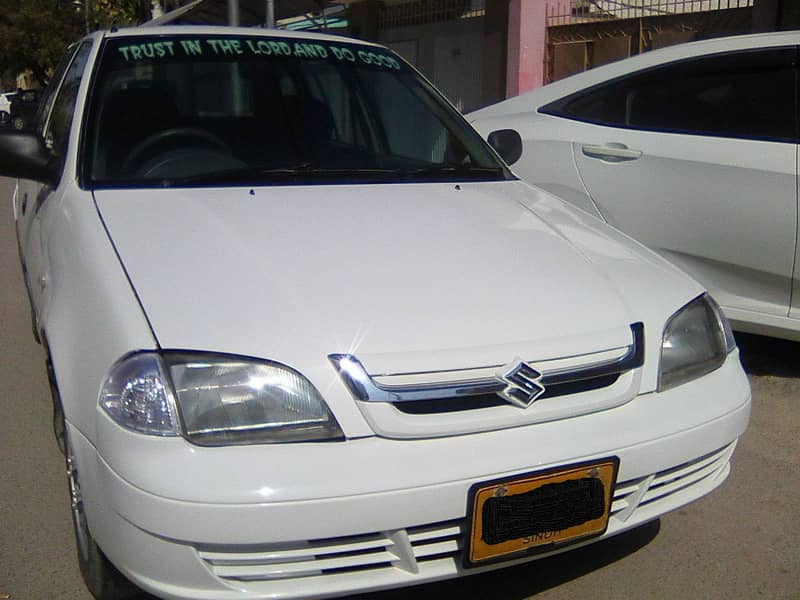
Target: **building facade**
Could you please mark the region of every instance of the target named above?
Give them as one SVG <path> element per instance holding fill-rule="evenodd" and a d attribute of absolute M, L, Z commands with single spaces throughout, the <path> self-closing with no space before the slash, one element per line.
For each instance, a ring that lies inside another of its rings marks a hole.
<path fill-rule="evenodd" d="M 467 112 L 595 66 L 672 44 L 713 37 L 800 27 L 800 3 L 777 0 L 583 0 L 385 0 L 348 0 L 351 35 L 375 40 L 390 46 L 420 69 L 462 110 Z"/>
<path fill-rule="evenodd" d="M 468 112 L 587 69 L 667 45 L 706 38 L 800 27 L 800 1 L 772 0 L 274 0 L 278 26 L 326 31 L 377 41 L 392 48 L 420 70 L 463 112 Z M 263 26 L 266 16 L 264 0 L 193 0 L 182 3 L 182 7 L 159 18 L 157 22 L 198 24 L 223 23 Z"/>

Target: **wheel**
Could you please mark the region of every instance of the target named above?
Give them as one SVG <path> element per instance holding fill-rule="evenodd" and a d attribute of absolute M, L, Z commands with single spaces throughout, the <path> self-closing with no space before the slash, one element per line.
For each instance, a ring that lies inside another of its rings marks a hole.
<path fill-rule="evenodd" d="M 122 600 L 134 597 L 142 593 L 113 566 L 96 543 L 89 530 L 80 487 L 78 466 L 65 424 L 62 417 L 60 429 L 63 433 L 62 438 L 64 442 L 68 484 L 79 566 L 85 585 L 96 600 Z"/>
<path fill-rule="evenodd" d="M 218 137 L 204 130 L 192 128 L 172 128 L 157 132 L 147 137 L 136 145 L 130 152 L 124 160 L 121 169 L 122 173 L 131 173 L 138 165 L 142 158 L 159 146 L 173 143 L 177 139 L 184 138 L 198 142 L 207 146 L 211 146 L 230 155 L 230 147 Z"/>
<path fill-rule="evenodd" d="M 24 119 L 21 117 L 14 117 L 12 120 L 12 125 L 14 129 L 18 130 L 22 130 L 24 129 L 26 124 Z"/>
<path fill-rule="evenodd" d="M 48 353 L 46 364 L 48 377 L 54 406 L 53 417 L 54 432 L 57 443 L 65 458 L 72 519 L 75 534 L 78 560 L 81 574 L 88 589 L 97 600 L 123 600 L 137 595 L 142 592 L 129 581 L 110 563 L 94 540 L 89 529 L 83 503 L 79 478 L 79 469 L 70 439 L 56 382 L 54 369 Z"/>

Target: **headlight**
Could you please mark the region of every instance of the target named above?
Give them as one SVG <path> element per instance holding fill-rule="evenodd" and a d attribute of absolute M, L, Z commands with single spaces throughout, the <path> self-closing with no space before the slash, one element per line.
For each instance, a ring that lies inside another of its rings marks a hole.
<path fill-rule="evenodd" d="M 179 435 L 179 426 L 175 401 L 160 361 L 156 354 L 144 353 L 131 356 L 115 364 L 104 384 L 100 396 L 100 404 L 114 421 L 127 428 L 143 433 L 155 435 Z"/>
<path fill-rule="evenodd" d="M 101 393 L 100 404 L 119 425 L 144 433 L 162 435 L 181 435 L 198 445 L 221 445 L 331 440 L 344 438 L 343 433 L 321 396 L 309 381 L 297 372 L 281 364 L 230 357 L 183 353 L 141 353 L 123 360 L 114 367 Z"/>
<path fill-rule="evenodd" d="M 665 390 L 701 376 L 714 370 L 721 366 L 729 353 L 735 348 L 735 341 L 729 325 L 716 302 L 705 293 L 682 308 L 671 317 L 667 324 L 663 335 L 660 366 L 659 390 Z"/>

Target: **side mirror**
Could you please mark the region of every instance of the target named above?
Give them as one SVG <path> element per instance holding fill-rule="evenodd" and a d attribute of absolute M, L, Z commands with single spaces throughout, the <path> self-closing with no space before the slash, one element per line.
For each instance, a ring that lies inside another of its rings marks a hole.
<path fill-rule="evenodd" d="M 489 143 L 505 161 L 509 165 L 515 164 L 522 154 L 522 140 L 520 135 L 517 131 L 510 129 L 503 129 L 491 132 L 487 138 Z"/>
<path fill-rule="evenodd" d="M 0 136 L 0 175 L 14 178 L 29 179 L 47 184 L 54 185 L 58 178 L 58 171 L 52 156 L 45 147 L 41 138 L 36 133 L 13 131 L 1 131 Z"/>

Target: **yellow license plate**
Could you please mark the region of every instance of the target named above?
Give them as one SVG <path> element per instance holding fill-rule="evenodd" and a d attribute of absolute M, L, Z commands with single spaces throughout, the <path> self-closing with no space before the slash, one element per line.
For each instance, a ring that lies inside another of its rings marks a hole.
<path fill-rule="evenodd" d="M 475 566 L 536 551 L 542 552 L 602 534 L 606 531 L 619 461 L 615 456 L 603 460 L 477 484 L 470 489 L 469 504 L 471 526 L 468 538 L 468 547 L 464 557 L 465 566 Z"/>

